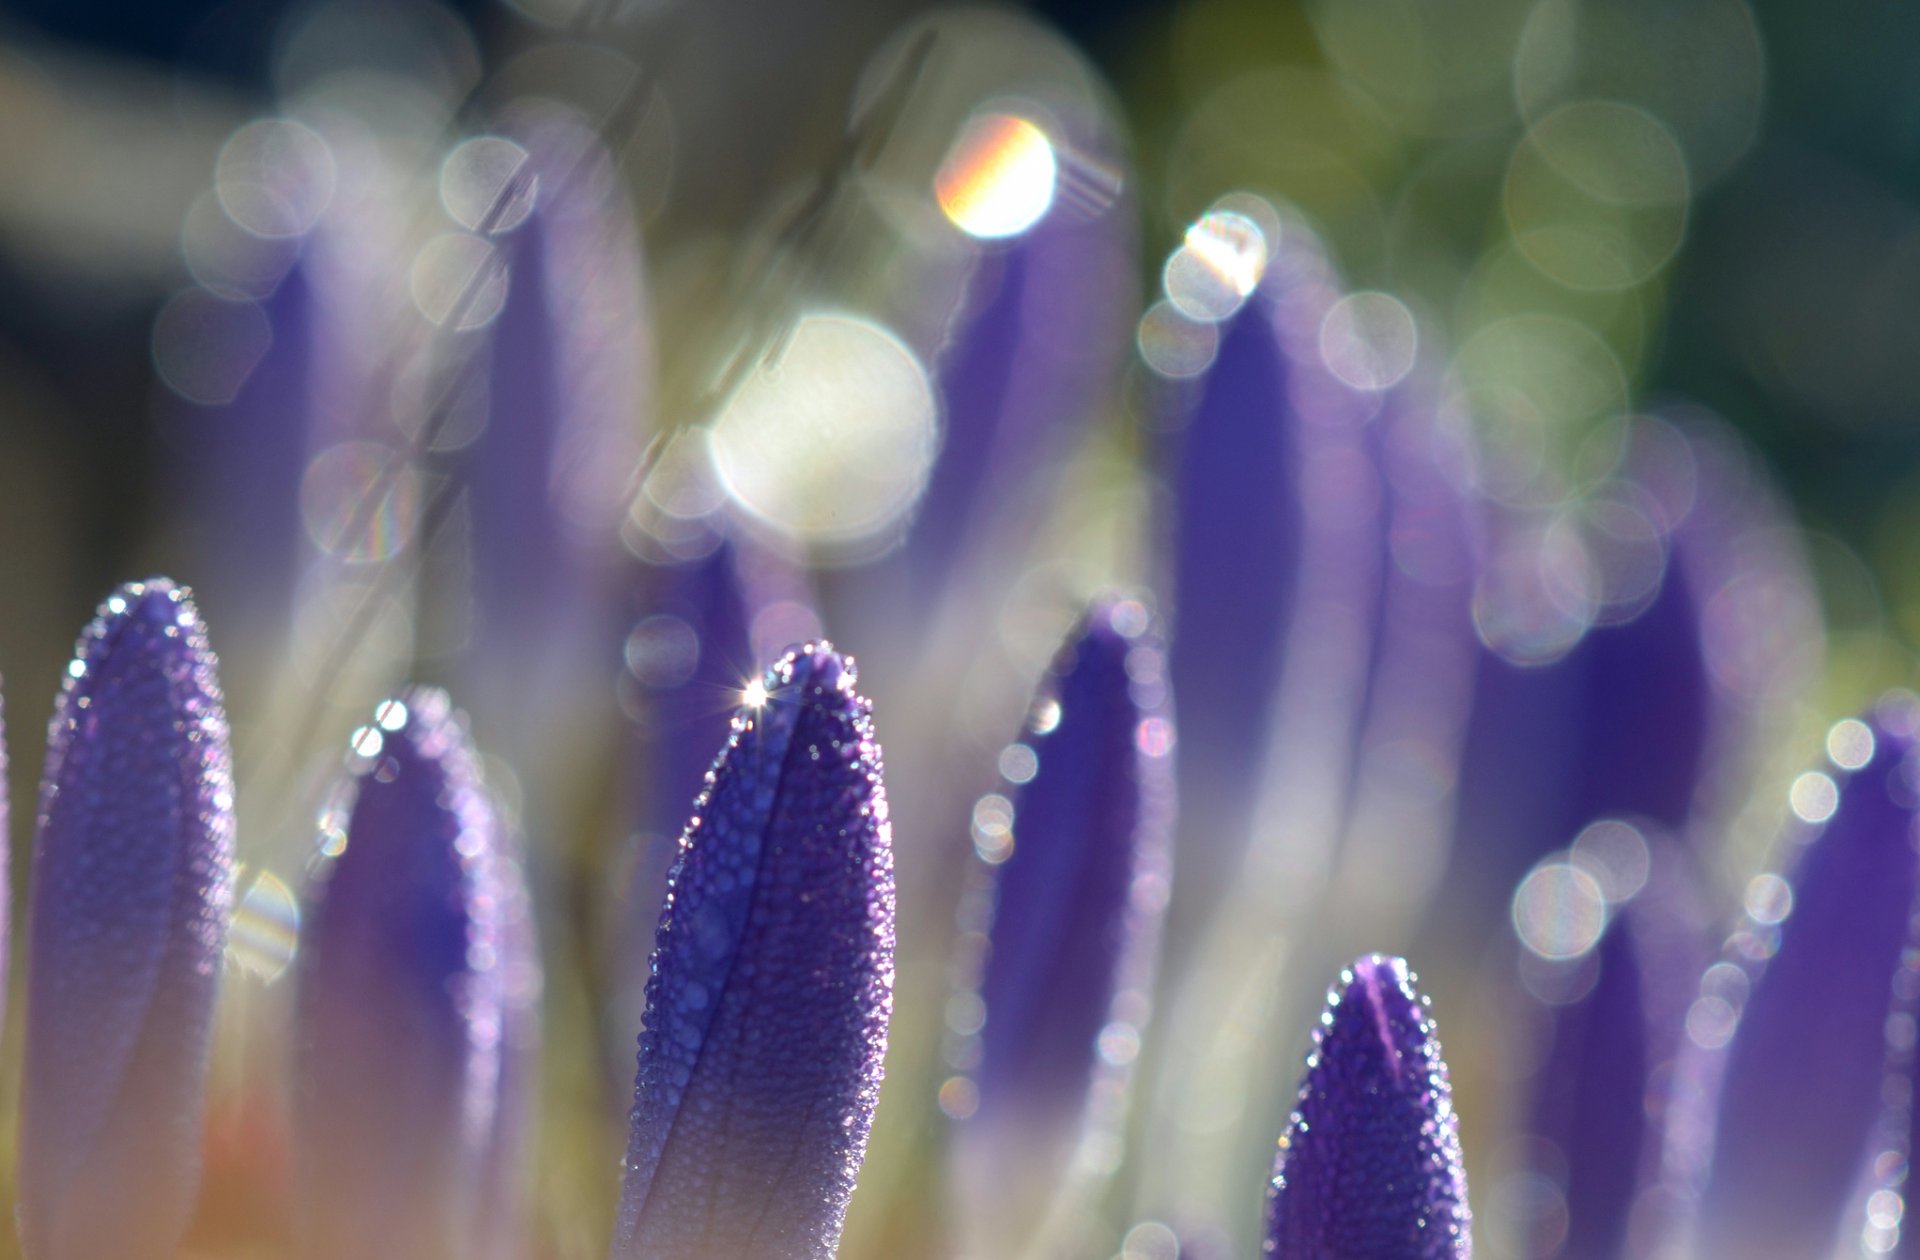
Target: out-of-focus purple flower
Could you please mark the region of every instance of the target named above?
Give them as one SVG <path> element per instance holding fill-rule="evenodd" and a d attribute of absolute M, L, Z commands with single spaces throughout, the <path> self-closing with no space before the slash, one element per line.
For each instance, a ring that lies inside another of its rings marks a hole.
<path fill-rule="evenodd" d="M 584 676 L 596 687 L 604 677 L 598 668 L 582 670 L 609 624 L 619 530 L 651 405 L 652 355 L 642 266 L 633 221 L 604 148 L 585 123 L 551 111 L 529 115 L 511 129 L 526 142 L 520 181 L 533 180 L 530 208 L 509 211 L 494 249 L 504 251 L 506 295 L 490 336 L 486 425 L 461 456 L 466 478 L 472 545 L 476 671 L 473 683 L 489 706 L 518 714 L 517 727 L 549 715 L 572 694 L 564 684 Z M 511 184 L 495 200 L 515 204 Z"/>
<path fill-rule="evenodd" d="M 976 842 L 991 871 L 986 959 L 967 1021 L 975 1026 L 955 1056 L 971 1089 L 948 1106 L 963 1122 L 959 1135 L 960 1173 L 969 1227 L 1001 1241 L 981 1254 L 1004 1254 L 1023 1243 L 1069 1172 L 1075 1145 L 1085 1134 L 1117 1125 L 1129 1068 L 1144 1030 L 1160 912 L 1164 906 L 1172 799 L 1170 726 L 1162 651 L 1148 631 L 1146 609 L 1132 600 L 1106 600 L 1095 606 L 1056 656 L 1020 739 L 1001 755 L 1012 813 Z"/>
<path fill-rule="evenodd" d="M 1448 1076 L 1433 1029 L 1403 960 L 1374 954 L 1356 961 L 1330 993 L 1294 1114 L 1281 1142 L 1268 1201 L 1268 1230 L 1263 1254 L 1286 1260 L 1462 1260 L 1471 1255 L 1471 1218 Z"/>
<path fill-rule="evenodd" d="M 156 578 L 124 586 L 108 597 L 78 642 L 50 727 L 33 868 L 18 1213 L 24 1251 L 34 1260 L 170 1257 L 191 1215 L 199 1177 L 203 1092 L 232 890 L 233 796 L 226 720 L 205 631 L 186 590 Z"/>
<path fill-rule="evenodd" d="M 1005 514 L 1038 472 L 1059 463 L 1076 428 L 1110 392 L 1128 350 L 1138 309 L 1137 277 L 1128 261 L 1137 255 L 1137 210 L 1130 190 L 1072 188 L 1079 170 L 1116 166 L 1116 139 L 1083 124 L 1081 134 L 1052 137 L 1067 152 L 1058 192 L 1047 216 L 1015 240 L 982 244 L 956 325 L 935 366 L 943 418 L 941 446 L 901 557 L 915 607 L 935 606 L 966 544 L 983 536 L 984 514 Z"/>
<path fill-rule="evenodd" d="M 1613 913 L 1595 948 L 1573 959 L 1544 959 L 1530 953 L 1521 955 L 1521 970 L 1543 1022 L 1544 1054 L 1533 1076 L 1531 1108 L 1524 1122 L 1527 1174 L 1546 1179 L 1565 1211 L 1543 1210 L 1534 1216 L 1533 1248 L 1577 1260 L 1612 1260 L 1651 1254 L 1656 1241 L 1653 1215 L 1636 1209 L 1661 1181 L 1659 1126 L 1682 1043 L 1685 1014 L 1709 952 L 1704 920 L 1690 873 L 1691 857 L 1664 843 L 1625 854 L 1617 872 L 1600 871 L 1608 880 L 1626 872 L 1647 882 Z M 1626 846 L 1638 843 L 1638 836 L 1616 823 Z M 1647 868 L 1634 870 L 1643 852 Z"/>
<path fill-rule="evenodd" d="M 1320 350 L 1321 325 L 1341 294 L 1334 272 L 1310 229 L 1249 200 L 1246 213 L 1217 208 L 1195 225 L 1167 272 L 1194 252 L 1211 268 L 1236 255 L 1236 306 L 1206 331 L 1219 336 L 1217 350 L 1203 377 L 1171 387 L 1164 402 L 1174 434 L 1171 682 L 1183 712 L 1178 772 L 1182 809 L 1173 910 L 1173 937 L 1190 936 L 1237 873 L 1253 831 L 1312 832 L 1312 842 L 1326 844 L 1338 830 L 1376 625 L 1386 546 L 1380 474 L 1365 427 L 1381 405 L 1378 395 L 1358 390 L 1331 372 Z M 1256 816 L 1262 788 L 1284 797 L 1305 787 L 1317 800 L 1287 799 L 1281 819 Z"/>
<path fill-rule="evenodd" d="M 449 1257 L 512 1252 L 513 1241 L 482 1230 L 481 1222 L 511 1222 L 519 1192 L 517 1143 L 525 1137 L 521 1101 L 507 1091 L 529 1091 L 531 996 L 539 985 L 521 879 L 475 767 L 463 723 L 441 691 L 415 690 L 383 703 L 355 739 L 344 849 L 319 875 L 305 929 L 297 1005 L 296 1094 L 299 1235 L 306 1255 L 323 1256 L 386 1254 Z"/>
<path fill-rule="evenodd" d="M 1774 875 L 1748 894 L 1750 921 L 1733 939 L 1730 959 L 1707 970 L 1687 1023 L 1694 1042 L 1717 1048 L 1731 1027 L 1723 1061 L 1713 1066 L 1719 1082 L 1691 1094 L 1673 1118 L 1668 1147 L 1680 1161 L 1711 1152 L 1701 1169 L 1693 1233 L 1694 1254 L 1772 1256 L 1827 1255 L 1871 1150 L 1881 1106 L 1894 982 L 1912 938 L 1910 923 L 1916 889 L 1915 822 L 1920 796 L 1914 761 L 1915 716 L 1910 698 L 1883 702 L 1872 723 L 1851 721 L 1838 727 L 1828 740 L 1840 776 L 1812 771 L 1795 782 L 1795 807 L 1804 815 L 1832 815 L 1791 864 L 1790 884 Z"/>
<path fill-rule="evenodd" d="M 1654 420 L 1630 430 L 1618 469 L 1579 504 L 1564 505 L 1543 523 L 1534 510 L 1488 507 L 1489 552 L 1473 611 L 1482 642 L 1468 734 L 1460 771 L 1457 828 L 1461 846 L 1447 896 L 1464 908 L 1504 900 L 1530 865 L 1598 819 L 1624 817 L 1650 822 L 1673 833 L 1718 825 L 1732 812 L 1730 787 L 1746 783 L 1754 739 L 1769 696 L 1794 695 L 1809 672 L 1798 660 L 1818 656 L 1819 628 L 1810 580 L 1796 542 L 1786 536 L 1769 488 L 1718 426 L 1698 422 L 1679 428 Z"/>
<path fill-rule="evenodd" d="M 1455 882 L 1470 879 L 1486 899 L 1503 900 L 1532 863 L 1554 848 L 1566 846 L 1590 822 L 1604 817 L 1637 816 L 1676 830 L 1685 824 L 1701 774 L 1710 729 L 1709 686 L 1701 646 L 1701 612 L 1686 573 L 1670 566 L 1651 605 L 1624 624 L 1593 626 L 1567 653 L 1545 664 L 1517 662 L 1491 646 L 1481 650 L 1460 779 L 1457 831 L 1461 844 Z"/>
<path fill-rule="evenodd" d="M 1214 364 L 1200 387 L 1191 418 L 1180 436 L 1175 495 L 1172 632 L 1169 647 L 1171 681 L 1182 705 L 1181 797 L 1195 807 L 1206 801 L 1206 827 L 1243 831 L 1252 791 L 1249 768 L 1258 765 L 1290 624 L 1304 529 L 1295 488 L 1300 481 L 1294 412 L 1287 393 L 1291 368 L 1267 298 L 1257 293 L 1225 328 Z M 1215 842 L 1237 851 L 1235 835 L 1222 835 Z M 1187 879 L 1191 863 L 1182 849 L 1181 876 Z"/>
<path fill-rule="evenodd" d="M 824 1260 L 834 1253 L 877 1099 L 892 1003 L 894 904 L 890 825 L 868 704 L 855 690 L 854 664 L 821 642 L 789 652 L 753 689 L 683 839 L 653 960 L 622 1200 L 612 1254 L 625 1260 L 692 1260 L 735 1255 Z"/>

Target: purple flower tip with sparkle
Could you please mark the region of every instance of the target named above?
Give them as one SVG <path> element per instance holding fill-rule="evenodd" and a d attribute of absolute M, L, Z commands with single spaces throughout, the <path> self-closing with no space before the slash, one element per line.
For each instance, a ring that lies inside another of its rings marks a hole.
<path fill-rule="evenodd" d="M 439 1257 L 483 1255 L 497 1240 L 479 1237 L 476 1223 L 512 1196 L 514 1187 L 489 1184 L 488 1169 L 515 1164 L 496 1144 L 519 1136 L 501 1118 L 515 1100 L 501 1098 L 511 1039 L 535 973 L 531 938 L 510 916 L 524 900 L 517 867 L 503 848 L 499 822 L 479 779 L 462 720 L 440 690 L 419 689 L 383 703 L 355 739 L 344 849 L 319 878 L 304 934 L 297 1008 L 298 1193 L 304 1254 L 324 1257 L 381 1254 Z"/>
<path fill-rule="evenodd" d="M 32 878 L 27 1027 L 20 1141 L 18 1218 L 24 1251 L 33 1260 L 171 1257 L 192 1213 L 199 1178 L 203 1099 L 213 1014 L 232 899 L 233 796 L 226 719 L 205 632 L 187 590 L 157 578 L 121 587 L 105 601 L 79 641 L 50 725 Z"/>
<path fill-rule="evenodd" d="M 1268 1232 L 1263 1254 L 1285 1260 L 1466 1260 L 1471 1254 L 1470 1213 L 1447 1071 L 1425 1005 L 1403 960 L 1373 954 L 1356 961 L 1330 993 L 1291 1123 L 1281 1141 L 1268 1201 Z"/>
<path fill-rule="evenodd" d="M 710 1257 L 823 1260 L 834 1254 L 877 1100 L 892 1000 L 894 890 L 888 813 L 868 702 L 856 693 L 854 664 L 821 642 L 793 650 L 753 686 L 685 833 L 657 938 L 640 1049 L 626 1175 L 613 1253 L 617 1260 L 705 1260 Z"/>

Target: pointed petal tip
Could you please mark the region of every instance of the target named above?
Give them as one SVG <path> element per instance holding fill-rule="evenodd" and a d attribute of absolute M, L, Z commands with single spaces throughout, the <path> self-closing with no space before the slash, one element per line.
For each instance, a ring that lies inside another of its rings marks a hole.
<path fill-rule="evenodd" d="M 712 1255 L 832 1256 L 864 1151 L 884 1064 L 893 983 L 894 899 L 890 833 L 878 746 L 852 661 L 821 640 L 793 648 L 753 686 L 685 834 L 653 954 L 615 1256 L 670 1260 Z"/>
<path fill-rule="evenodd" d="M 123 585 L 106 598 L 78 641 L 50 722 L 32 877 L 18 1215 L 26 1252 L 37 1260 L 111 1254 L 134 1258 L 170 1254 L 189 1217 L 199 1174 L 199 1139 L 213 1009 L 232 898 L 233 792 L 227 730 L 212 652 L 187 590 L 162 577 Z"/>
<path fill-rule="evenodd" d="M 1471 1218 L 1447 1070 L 1413 975 L 1403 958 L 1374 953 L 1355 960 L 1330 991 L 1292 1120 L 1281 1141 L 1268 1200 L 1268 1231 L 1264 1255 L 1287 1260 L 1468 1260 Z"/>

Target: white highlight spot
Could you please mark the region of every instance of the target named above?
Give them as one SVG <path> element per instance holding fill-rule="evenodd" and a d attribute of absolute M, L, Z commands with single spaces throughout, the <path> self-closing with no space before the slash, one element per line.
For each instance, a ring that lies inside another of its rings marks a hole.
<path fill-rule="evenodd" d="M 1859 720 L 1850 718 L 1837 722 L 1830 728 L 1826 738 L 1826 748 L 1829 757 L 1838 768 L 1845 770 L 1858 770 L 1871 762 L 1876 750 L 1876 740 L 1871 728 Z"/>
<path fill-rule="evenodd" d="M 1546 960 L 1574 959 L 1594 948 L 1607 923 L 1607 899 L 1598 881 L 1585 869 L 1568 861 L 1548 862 L 1536 867 L 1517 887 L 1512 904 L 1512 921 L 1523 946 Z"/>
<path fill-rule="evenodd" d="M 782 533 L 811 542 L 851 542 L 876 534 L 903 518 L 924 489 L 936 448 L 937 405 L 925 368 L 906 345 L 884 328 L 855 316 L 818 311 L 801 317 L 777 358 L 762 363 L 734 392 L 708 431 L 708 454 L 720 483 L 742 508 Z"/>
<path fill-rule="evenodd" d="M 1414 365 L 1419 337 L 1412 313 L 1403 302 L 1387 293 L 1364 291 L 1345 296 L 1330 309 L 1320 325 L 1319 351 L 1328 368 L 1344 382 L 1358 390 L 1385 391 L 1403 379 Z"/>
<path fill-rule="evenodd" d="M 991 112 L 971 119 L 953 145 L 936 174 L 933 188 L 941 209 L 958 228 L 976 238 L 997 239 L 1020 235 L 1040 221 L 1054 202 L 1058 165 L 1053 145 L 1039 127 L 1021 116 Z"/>
<path fill-rule="evenodd" d="M 1825 773 L 1815 771 L 1802 774 L 1792 784 L 1789 795 L 1790 805 L 1796 815 L 1808 823 L 1821 823 L 1830 819 L 1837 809 L 1839 793 L 1834 780 Z"/>

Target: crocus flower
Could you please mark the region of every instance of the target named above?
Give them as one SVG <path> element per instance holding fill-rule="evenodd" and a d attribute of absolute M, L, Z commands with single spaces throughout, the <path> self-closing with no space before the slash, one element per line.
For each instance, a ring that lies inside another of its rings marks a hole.
<path fill-rule="evenodd" d="M 1147 1016 L 1148 986 L 1166 888 L 1165 869 L 1172 804 L 1170 724 L 1161 650 L 1146 630 L 1147 612 L 1134 600 L 1107 600 L 1096 605 L 1060 649 L 1019 740 L 1003 754 L 1012 809 L 976 842 L 991 874 L 987 954 L 968 1022 L 983 1020 L 956 1055 L 966 1075 L 948 1109 L 960 1116 L 961 1219 L 980 1239 L 980 1254 L 1011 1255 L 1038 1235 L 1051 1199 L 1067 1180 L 1077 1140 L 1117 1141 L 1118 1107 Z"/>
<path fill-rule="evenodd" d="M 1749 924 L 1732 938 L 1730 959 L 1707 970 L 1688 1022 L 1689 1034 L 1714 1060 L 1694 1068 L 1705 1085 L 1688 1093 L 1671 1123 L 1668 1141 L 1673 1160 L 1699 1180 L 1692 1239 L 1697 1255 L 1799 1256 L 1828 1254 L 1870 1153 L 1879 1120 L 1894 980 L 1911 941 L 1910 917 L 1916 888 L 1915 821 L 1920 805 L 1913 765 L 1915 723 L 1911 699 L 1888 698 L 1871 721 L 1845 722 L 1827 741 L 1837 764 L 1795 781 L 1796 806 L 1805 814 L 1831 813 L 1790 864 L 1787 880 L 1774 875 L 1749 895 Z"/>
<path fill-rule="evenodd" d="M 827 1260 L 833 1255 L 877 1100 L 892 1002 L 894 908 L 890 827 L 868 703 L 856 693 L 854 663 L 820 642 L 791 651 L 755 687 L 687 827 L 659 931 L 640 1052 L 626 1174 L 613 1252 L 619 1260 L 687 1260 L 739 1256 Z"/>
<path fill-rule="evenodd" d="M 18 1212 L 23 1247 L 32 1260 L 170 1257 L 191 1215 L 199 1176 L 203 1093 L 232 889 L 233 797 L 226 722 L 207 635 L 187 591 L 161 577 L 125 585 L 109 596 L 79 640 L 50 725 L 33 866 Z"/>
<path fill-rule="evenodd" d="M 1471 1218 L 1448 1076 L 1432 1026 L 1404 961 L 1375 954 L 1357 960 L 1330 992 L 1292 1120 L 1282 1138 L 1268 1201 L 1267 1238 L 1263 1254 L 1285 1260 L 1464 1260 L 1471 1255 Z"/>
<path fill-rule="evenodd" d="M 1342 291 L 1312 229 L 1254 203 L 1223 199 L 1250 212 L 1216 208 L 1196 224 L 1168 267 L 1170 295 L 1189 254 L 1220 270 L 1209 285 L 1225 287 L 1210 315 L 1237 301 L 1219 322 L 1217 353 L 1202 378 L 1169 388 L 1163 407 L 1177 429 L 1173 483 L 1171 684 L 1184 712 L 1178 769 L 1182 814 L 1171 920 L 1176 938 L 1196 932 L 1236 873 L 1254 835 L 1269 849 L 1330 844 L 1338 832 L 1378 613 L 1386 546 L 1380 475 L 1365 427 L 1381 403 L 1329 371 L 1320 349 L 1321 325 Z"/>
<path fill-rule="evenodd" d="M 517 716 L 510 728 L 533 740 L 547 736 L 540 726 L 577 700 L 580 686 L 602 686 L 603 670 L 581 666 L 602 656 L 611 619 L 609 576 L 652 397 L 652 349 L 637 231 L 602 142 L 584 122 L 548 109 L 516 120 L 528 154 L 495 201 L 514 202 L 513 188 L 530 184 L 525 222 L 506 222 L 491 248 L 504 252 L 506 294 L 497 318 L 488 329 L 487 422 L 459 459 L 470 510 L 475 605 L 473 686 L 489 705 Z"/>
<path fill-rule="evenodd" d="M 1079 426 L 1114 389 L 1138 312 L 1138 283 L 1129 261 L 1137 251 L 1138 218 L 1129 183 L 1107 173 L 1119 167 L 1118 140 L 1097 112 L 1084 106 L 1074 114 L 1062 114 L 1054 135 L 1033 140 L 1059 156 L 1056 184 L 1045 218 L 1011 240 L 981 242 L 960 308 L 935 368 L 943 415 L 941 448 L 897 566 L 907 577 L 914 606 L 937 606 L 937 597 L 969 546 L 991 537 L 982 514 L 1003 515 L 1041 473 L 1059 463 Z M 975 128 L 1019 134 L 1033 125 L 1022 118 L 976 119 Z M 1088 175 L 1096 171 L 1114 183 L 1104 188 Z"/>
<path fill-rule="evenodd" d="M 419 689 L 384 703 L 355 738 L 342 852 L 321 870 L 302 942 L 295 1073 L 299 1235 L 306 1254 L 321 1257 L 399 1253 L 429 1258 L 512 1253 L 512 1241 L 478 1227 L 512 1213 L 524 1119 L 507 1113 L 529 1089 L 528 999 L 538 982 L 520 878 L 475 767 L 462 722 L 443 692 Z"/>
<path fill-rule="evenodd" d="M 1175 490 L 1173 609 L 1169 659 L 1170 678 L 1183 707 L 1180 795 L 1189 805 L 1181 834 L 1203 836 L 1205 847 L 1182 844 L 1179 863 L 1182 884 L 1219 884 L 1241 850 L 1255 786 L 1250 772 L 1265 742 L 1297 586 L 1304 527 L 1298 500 L 1284 489 L 1299 484 L 1296 420 L 1287 393 L 1291 367 L 1268 295 L 1257 292 L 1225 327 L 1216 359 L 1202 384 L 1180 441 Z M 1210 889 L 1201 889 L 1201 905 L 1211 901 Z"/>
<path fill-rule="evenodd" d="M 1691 859 L 1672 843 L 1655 842 L 1646 853 L 1646 869 L 1630 871 L 1646 881 L 1614 910 L 1592 951 L 1574 958 L 1548 960 L 1526 952 L 1519 960 L 1529 986 L 1529 1007 L 1542 1026 L 1542 1056 L 1533 1076 L 1524 1148 L 1528 1170 L 1560 1193 L 1565 1212 L 1540 1212 L 1531 1245 L 1576 1260 L 1613 1260 L 1652 1253 L 1658 1231 L 1642 1200 L 1659 1194 L 1661 1119 L 1684 1037 L 1684 1018 L 1709 954 L 1697 889 L 1690 875 Z"/>

